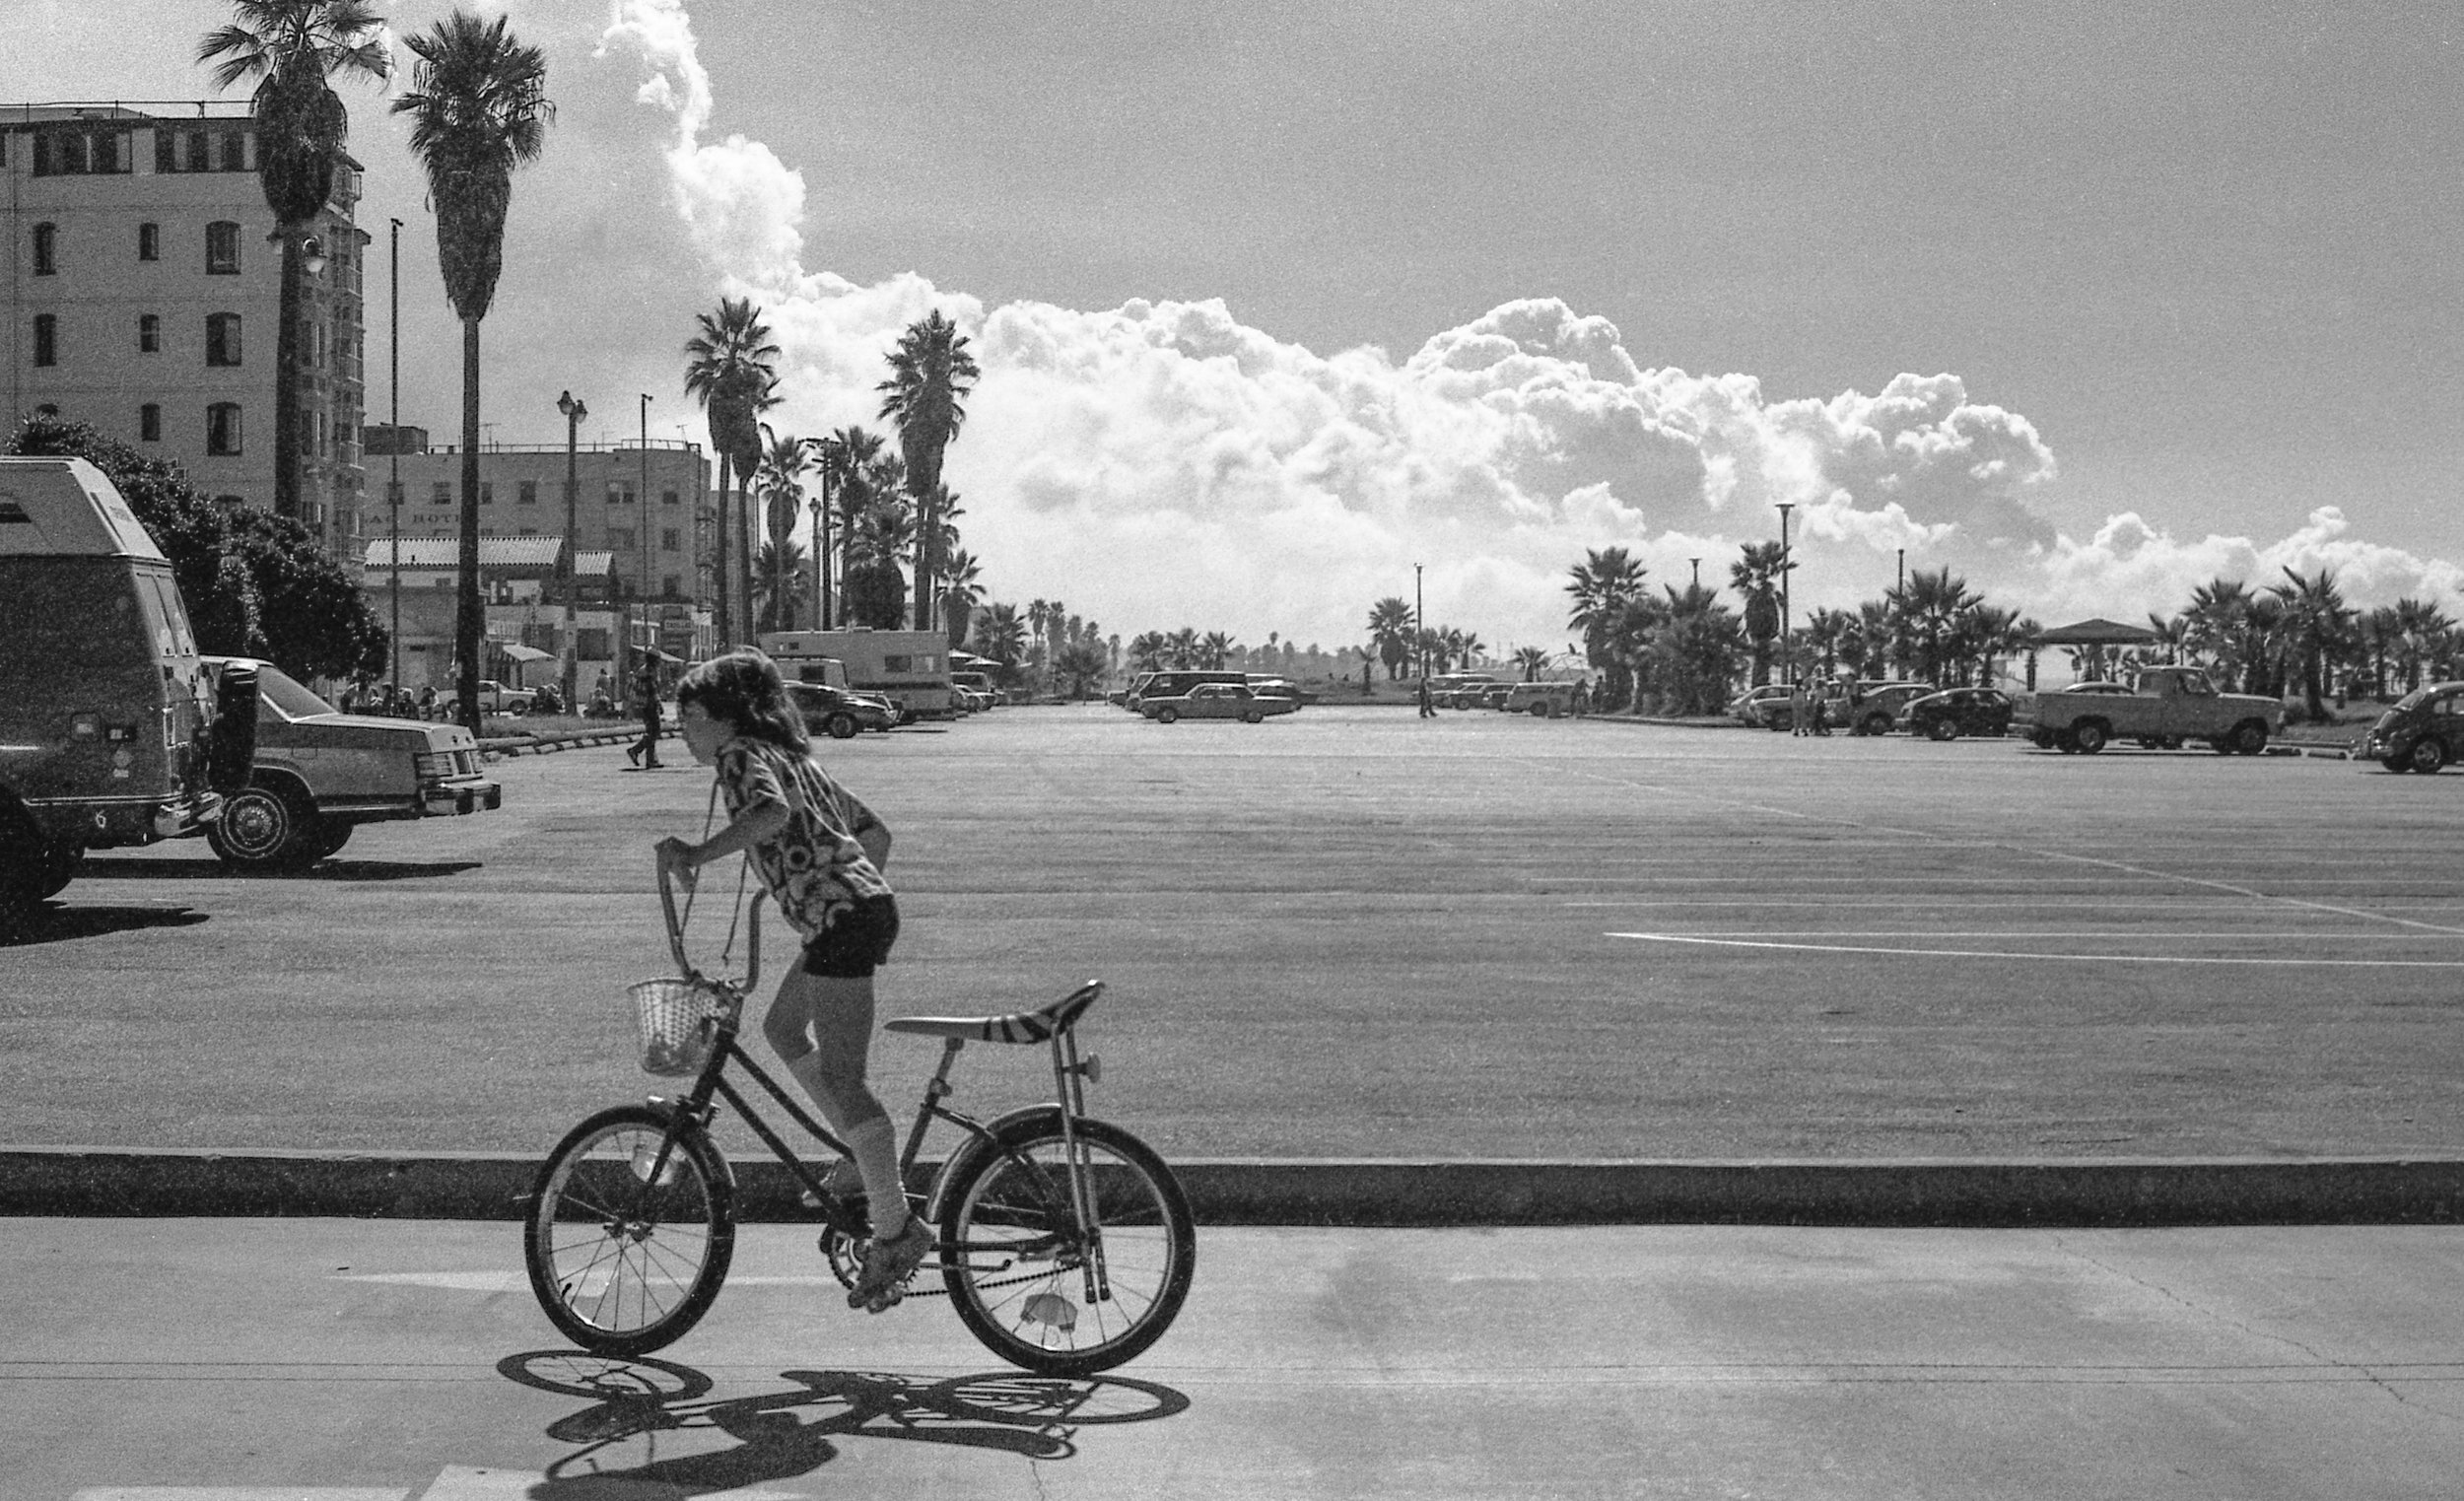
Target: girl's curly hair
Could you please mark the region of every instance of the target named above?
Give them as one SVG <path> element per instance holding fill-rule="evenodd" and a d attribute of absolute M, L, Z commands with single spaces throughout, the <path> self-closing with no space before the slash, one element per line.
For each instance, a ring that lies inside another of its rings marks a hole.
<path fill-rule="evenodd" d="M 688 669 L 676 690 L 679 712 L 687 704 L 699 703 L 708 715 L 730 725 L 739 736 L 767 741 L 800 755 L 808 752 L 809 740 L 799 713 L 787 699 L 784 679 L 773 660 L 756 648 L 740 648 Z"/>

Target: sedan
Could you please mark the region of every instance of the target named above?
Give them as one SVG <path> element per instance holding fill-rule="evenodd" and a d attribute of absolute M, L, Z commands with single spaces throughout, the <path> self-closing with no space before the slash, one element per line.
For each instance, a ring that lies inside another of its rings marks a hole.
<path fill-rule="evenodd" d="M 861 729 L 889 730 L 899 719 L 896 707 L 880 696 L 821 684 L 797 682 L 787 684 L 789 697 L 809 729 L 818 730 L 836 739 L 852 738 Z"/>
<path fill-rule="evenodd" d="M 1958 688 L 1914 699 L 1901 713 L 1900 721 L 1909 732 L 1944 742 L 1964 735 L 1998 738 L 2008 733 L 2013 715 L 2013 700 L 2006 694 L 1991 688 Z"/>
<path fill-rule="evenodd" d="M 1170 723 L 1180 718 L 1236 718 L 1254 724 L 1270 716 L 1294 713 L 1300 706 L 1298 700 L 1277 695 L 1259 695 L 1243 684 L 1205 683 L 1197 685 L 1184 695 L 1141 699 L 1140 714 L 1159 722 Z"/>

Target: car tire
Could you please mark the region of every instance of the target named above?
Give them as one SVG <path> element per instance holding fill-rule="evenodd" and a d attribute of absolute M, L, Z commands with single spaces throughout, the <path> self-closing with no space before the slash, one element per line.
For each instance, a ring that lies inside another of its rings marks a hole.
<path fill-rule="evenodd" d="M 2404 760 L 2411 771 L 2423 775 L 2434 775 L 2446 764 L 2447 756 L 2443 742 L 2434 736 L 2426 736 L 2413 745 Z"/>
<path fill-rule="evenodd" d="M 1868 736 L 1886 736 L 1891 728 L 1891 719 L 1888 715 L 1878 712 L 1866 716 L 1861 723 L 1861 731 Z"/>
<path fill-rule="evenodd" d="M 829 714 L 824 722 L 825 731 L 830 738 L 842 740 L 855 738 L 860 726 L 853 716 L 842 711 Z"/>
<path fill-rule="evenodd" d="M 1544 701 L 1534 703 L 1529 710 L 1531 716 L 1537 717 L 1547 717 L 1548 706 Z"/>
<path fill-rule="evenodd" d="M 2385 770 L 2391 773 L 2399 774 L 2408 773 L 2411 769 L 2409 761 L 2403 757 L 2391 755 L 2380 759 L 2380 763 Z"/>
<path fill-rule="evenodd" d="M 317 836 L 312 847 L 315 859 L 330 858 L 347 846 L 357 826 L 321 818 L 317 825 Z"/>
<path fill-rule="evenodd" d="M 2230 745 L 2234 753 L 2242 755 L 2258 755 L 2264 750 L 2268 739 L 2267 726 L 2258 719 L 2244 720 L 2230 734 Z"/>
<path fill-rule="evenodd" d="M 2069 737 L 2081 755 L 2091 755 L 2098 753 L 2108 741 L 2108 734 L 2103 722 L 2095 720 L 2088 720 L 2074 726 Z"/>
<path fill-rule="evenodd" d="M 1956 722 L 1949 717 L 1937 717 L 1926 722 L 1925 731 L 1928 738 L 1938 742 L 1946 742 L 1955 739 L 1959 732 Z"/>
<path fill-rule="evenodd" d="M 273 870 L 299 868 L 316 860 L 316 817 L 304 795 L 284 785 L 252 785 L 226 800 L 222 817 L 207 828 L 208 843 L 225 864 L 241 869 Z"/>
<path fill-rule="evenodd" d="M 1157 710 L 1155 716 L 1157 722 L 1169 724 L 1177 721 L 1179 716 L 1176 710 L 1168 707 Z"/>

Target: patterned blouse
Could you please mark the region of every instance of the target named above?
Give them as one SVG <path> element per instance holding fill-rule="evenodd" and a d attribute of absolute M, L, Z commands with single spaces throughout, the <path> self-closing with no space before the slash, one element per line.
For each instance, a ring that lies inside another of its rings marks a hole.
<path fill-rule="evenodd" d="M 882 826 L 875 815 L 810 759 L 766 741 L 738 737 L 719 749 L 716 775 L 731 819 L 765 803 L 788 806 L 791 818 L 774 838 L 754 845 L 749 852 L 760 877 L 787 921 L 809 942 L 860 898 L 891 895 L 893 890 L 855 837 L 859 831 Z"/>

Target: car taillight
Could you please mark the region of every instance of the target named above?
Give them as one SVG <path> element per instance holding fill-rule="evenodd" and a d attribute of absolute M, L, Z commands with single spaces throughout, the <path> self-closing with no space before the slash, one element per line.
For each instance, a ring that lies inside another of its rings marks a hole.
<path fill-rule="evenodd" d="M 425 752 L 416 754 L 415 761 L 416 776 L 423 781 L 442 781 L 453 775 L 455 758 L 452 752 Z"/>

